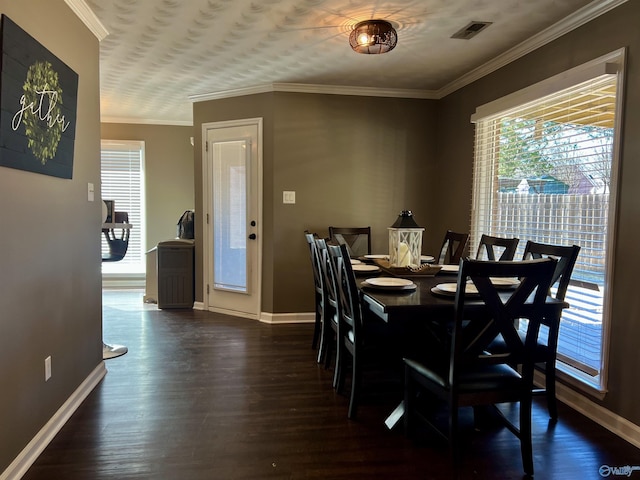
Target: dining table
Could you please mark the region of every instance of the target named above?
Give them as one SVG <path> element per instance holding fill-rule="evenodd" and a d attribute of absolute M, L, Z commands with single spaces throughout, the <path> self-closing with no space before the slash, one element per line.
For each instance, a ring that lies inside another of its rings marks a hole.
<path fill-rule="evenodd" d="M 455 293 L 441 291 L 437 286 L 443 284 L 452 284 L 457 282 L 458 272 L 456 268 L 450 267 L 435 274 L 427 276 L 407 275 L 402 280 L 409 280 L 416 286 L 407 289 L 378 288 L 372 287 L 369 281 L 377 276 L 391 276 L 383 271 L 367 275 L 358 275 L 358 283 L 362 297 L 363 316 L 374 315 L 392 327 L 405 332 L 404 339 L 415 345 L 420 343 L 419 335 L 431 332 L 433 338 L 439 337 L 444 340 L 448 338 L 446 334 L 447 325 L 453 321 L 455 309 Z M 559 322 L 563 309 L 569 307 L 568 303 L 549 296 L 545 305 L 545 323 Z M 481 300 L 473 295 L 465 297 L 465 312 L 475 315 L 481 316 L 486 308 Z M 404 413 L 404 403 L 402 401 L 385 420 L 386 427 L 392 429 L 402 417 Z M 500 296 L 508 297 L 513 290 L 505 289 Z M 444 344 L 439 354 L 445 354 L 448 348 Z"/>

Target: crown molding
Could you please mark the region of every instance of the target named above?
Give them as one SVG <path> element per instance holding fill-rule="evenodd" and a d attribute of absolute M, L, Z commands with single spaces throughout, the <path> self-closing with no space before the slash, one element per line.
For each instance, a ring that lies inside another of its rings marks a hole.
<path fill-rule="evenodd" d="M 109 35 L 109 33 L 91 9 L 85 2 L 84 0 L 65 0 L 65 2 L 82 22 L 86 25 L 95 36 L 101 41 Z"/>
<path fill-rule="evenodd" d="M 562 20 L 542 31 L 483 65 L 467 73 L 437 91 L 438 98 L 442 98 L 503 67 L 589 22 L 628 1 L 629 0 L 605 0 L 593 2 L 566 17 Z"/>
<path fill-rule="evenodd" d="M 150 119 L 133 118 L 125 117 L 101 117 L 101 123 L 130 124 L 156 125 L 177 126 L 193 126 L 193 120 L 184 120 Z"/>
<path fill-rule="evenodd" d="M 401 98 L 424 99 L 437 99 L 437 91 L 405 89 L 391 89 L 368 87 L 362 87 L 335 85 L 305 84 L 297 83 L 275 83 L 251 87 L 222 91 L 193 95 L 187 97 L 193 103 L 262 93 L 277 92 L 321 94 L 363 96 Z"/>

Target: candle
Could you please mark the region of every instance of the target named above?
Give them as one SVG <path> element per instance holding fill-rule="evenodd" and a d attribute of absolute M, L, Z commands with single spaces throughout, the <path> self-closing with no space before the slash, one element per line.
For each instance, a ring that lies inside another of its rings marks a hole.
<path fill-rule="evenodd" d="M 408 267 L 411 263 L 411 254 L 408 245 L 404 242 L 399 242 L 398 247 L 398 266 L 403 267 Z"/>

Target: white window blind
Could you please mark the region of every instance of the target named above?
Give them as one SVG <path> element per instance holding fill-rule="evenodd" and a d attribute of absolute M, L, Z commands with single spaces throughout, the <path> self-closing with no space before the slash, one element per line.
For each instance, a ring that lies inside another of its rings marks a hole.
<path fill-rule="evenodd" d="M 551 92 L 547 86 L 539 90 L 545 94 L 521 104 L 500 100 L 498 105 L 513 104 L 499 112 L 494 108 L 481 107 L 472 119 L 476 124 L 472 217 L 470 233 L 471 251 L 476 251 L 481 234 L 521 238 L 516 258 L 521 258 L 527 240 L 558 245 L 579 245 L 581 249 L 566 299 L 572 306 L 563 313 L 558 349 L 558 367 L 590 385 L 602 390 L 607 315 L 605 306 L 608 277 L 608 240 L 613 229 L 610 211 L 610 199 L 615 180 L 614 155 L 616 135 L 616 113 L 619 79 L 611 63 L 604 63 L 593 77 Z M 531 96 L 531 89 L 520 99 Z"/>
<path fill-rule="evenodd" d="M 102 264 L 102 274 L 110 275 L 145 274 L 145 257 L 143 249 L 144 215 L 143 201 L 144 183 L 144 141 L 125 141 L 103 140 L 101 144 L 101 194 L 103 199 L 114 201 L 115 211 L 127 212 L 129 221 L 133 226 L 130 232 L 129 243 L 126 255 L 123 260 L 115 262 L 107 262 Z M 103 236 L 102 241 L 102 253 L 108 252 L 108 246 Z"/>

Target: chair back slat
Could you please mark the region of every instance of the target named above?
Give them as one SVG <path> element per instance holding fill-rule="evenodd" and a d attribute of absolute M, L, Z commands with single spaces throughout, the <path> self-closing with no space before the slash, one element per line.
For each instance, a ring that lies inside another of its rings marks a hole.
<path fill-rule="evenodd" d="M 467 245 L 469 237 L 469 234 L 465 233 L 460 233 L 448 230 L 445 234 L 438 258 L 438 264 L 444 265 L 451 264 L 458 265 L 465 253 L 465 249 Z"/>
<path fill-rule="evenodd" d="M 458 371 L 472 365 L 480 366 L 484 364 L 516 364 L 527 365 L 532 376 L 533 356 L 539 329 L 545 317 L 550 317 L 548 308 L 556 308 L 557 303 L 552 307 L 547 307 L 547 297 L 553 273 L 557 262 L 550 258 L 523 261 L 482 261 L 467 259 L 463 260 L 460 274 L 458 278 L 455 306 L 455 312 L 450 359 L 450 382 L 454 386 Z M 473 312 L 477 312 L 475 302 L 468 303 L 471 298 L 465 294 L 470 285 L 476 286 L 478 300 L 486 306 L 485 312 L 479 316 Z M 512 292 L 498 288 L 491 279 L 508 278 L 519 279 L 519 284 Z M 498 354 L 487 353 L 489 345 L 499 335 L 503 336 L 506 348 Z M 524 343 L 517 331 L 516 319 L 529 319 L 529 326 Z"/>
<path fill-rule="evenodd" d="M 329 235 L 332 242 L 338 244 L 338 245 L 343 244 L 347 245 L 349 254 L 353 257 L 363 256 L 371 253 L 371 227 L 341 227 L 329 226 Z"/>
<path fill-rule="evenodd" d="M 480 240 L 476 256 L 476 259 L 481 260 L 498 261 L 510 261 L 514 259 L 515 253 L 519 242 L 519 238 L 502 238 L 483 234 Z"/>

